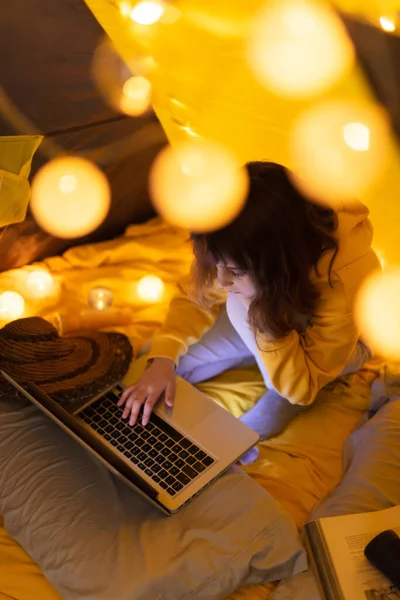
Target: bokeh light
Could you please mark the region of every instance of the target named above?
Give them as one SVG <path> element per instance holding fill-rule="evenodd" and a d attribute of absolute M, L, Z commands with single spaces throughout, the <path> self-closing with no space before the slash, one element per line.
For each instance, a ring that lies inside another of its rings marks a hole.
<path fill-rule="evenodd" d="M 395 31 L 396 27 L 395 22 L 391 19 L 387 17 L 383 16 L 381 16 L 379 20 L 381 26 L 384 31 L 391 32 Z"/>
<path fill-rule="evenodd" d="M 347 145 L 352 149 L 361 152 L 369 150 L 370 142 L 369 144 L 370 132 L 368 126 L 361 123 L 347 123 L 343 129 L 343 133 L 344 139 Z"/>
<path fill-rule="evenodd" d="M 110 206 L 110 189 L 107 179 L 100 169 L 88 160 L 77 157 L 63 157 L 54 159 L 43 166 L 36 175 L 32 183 L 31 208 L 33 215 L 40 227 L 52 235 L 61 238 L 73 238 L 83 236 L 93 231 L 104 221 Z"/>
<path fill-rule="evenodd" d="M 247 171 L 237 163 L 236 157 L 225 147 L 215 142 L 195 139 L 176 146 L 164 149 L 155 159 L 150 174 L 150 194 L 156 210 L 164 219 L 177 226 L 196 232 L 211 231 L 225 226 L 236 217 L 244 205 L 248 188 L 248 180 Z"/>
<path fill-rule="evenodd" d="M 130 2 L 126 1 L 124 1 L 119 3 L 119 8 L 120 12 L 123 17 L 129 17 L 132 9 Z"/>
<path fill-rule="evenodd" d="M 137 3 L 133 8 L 130 13 L 130 18 L 136 23 L 142 25 L 151 25 L 157 22 L 163 15 L 165 10 L 165 6 L 163 2 L 155 0 L 144 0 Z"/>
<path fill-rule="evenodd" d="M 115 48 L 109 40 L 105 39 L 97 46 L 93 58 L 91 72 L 93 81 L 106 102 L 116 111 L 124 113 L 130 116 L 139 116 L 150 108 L 152 89 L 150 80 L 157 69 L 157 64 L 153 57 L 147 52 L 143 53 L 137 52 L 130 59 L 128 64 L 122 61 Z"/>
<path fill-rule="evenodd" d="M 305 97 L 325 91 L 342 77 L 353 63 L 354 57 L 354 49 L 342 23 L 334 12 L 327 4 L 313 0 L 271 0 L 255 18 L 248 38 L 247 51 L 249 66 L 260 83 L 275 93 L 291 97 Z"/>
<path fill-rule="evenodd" d="M 120 109 L 125 113 L 131 116 L 138 116 L 147 110 L 150 107 L 152 86 L 149 80 L 142 76 L 131 76 L 123 85 L 120 103 Z"/>
<path fill-rule="evenodd" d="M 23 315 L 25 308 L 25 302 L 23 297 L 19 293 L 12 291 L 6 291 L 0 295 L 0 319 L 6 321 L 11 321 L 19 318 Z"/>
<path fill-rule="evenodd" d="M 374 352 L 392 360 L 400 360 L 400 267 L 385 270 L 383 273 L 377 273 L 368 278 L 359 292 L 355 308 L 355 316 L 362 335 L 371 346 Z"/>
<path fill-rule="evenodd" d="M 137 289 L 138 294 L 141 299 L 146 302 L 159 302 L 162 298 L 164 294 L 164 283 L 159 277 L 150 275 L 144 277 L 138 282 Z"/>
<path fill-rule="evenodd" d="M 385 165 L 390 145 L 390 128 L 385 112 L 375 105 L 357 103 L 344 100 L 334 100 L 319 104 L 302 113 L 292 129 L 291 148 L 292 167 L 295 173 L 295 183 L 305 193 L 320 202 L 330 204 L 346 200 L 359 199 L 380 176 Z"/>
<path fill-rule="evenodd" d="M 50 296 L 53 294 L 55 287 L 54 281 L 52 276 L 49 272 L 42 269 L 38 269 L 29 273 L 26 279 L 26 288 L 27 296 L 31 298 L 45 298 Z"/>

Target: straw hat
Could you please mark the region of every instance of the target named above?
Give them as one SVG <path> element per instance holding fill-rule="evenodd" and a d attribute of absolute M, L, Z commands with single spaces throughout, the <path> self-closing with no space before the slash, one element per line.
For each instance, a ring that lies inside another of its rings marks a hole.
<path fill-rule="evenodd" d="M 29 382 L 34 383 L 71 410 L 76 402 L 92 398 L 110 386 L 118 383 L 128 370 L 132 357 L 132 348 L 126 336 L 116 333 L 85 332 L 78 337 L 60 337 L 56 329 L 47 321 L 37 316 L 13 321 L 0 330 L 0 368 L 22 385 Z M 15 389 L 0 376 L 0 396 L 4 395 L 15 394 Z"/>

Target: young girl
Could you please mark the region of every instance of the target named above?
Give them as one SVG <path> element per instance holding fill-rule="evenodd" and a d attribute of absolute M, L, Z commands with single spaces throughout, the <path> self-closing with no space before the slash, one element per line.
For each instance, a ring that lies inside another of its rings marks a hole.
<path fill-rule="evenodd" d="M 212 377 L 230 368 L 241 367 L 256 362 L 263 376 L 267 391 L 241 419 L 265 438 L 277 435 L 298 412 L 312 405 L 320 389 L 339 376 L 358 370 L 370 356 L 370 352 L 360 339 L 353 313 L 355 295 L 362 281 L 380 264 L 371 247 L 372 231 L 366 206 L 354 202 L 335 211 L 310 202 L 293 186 L 287 170 L 281 165 L 268 162 L 254 162 L 247 165 L 250 183 L 247 201 L 242 213 L 228 226 L 213 233 L 192 235 L 195 259 L 192 272 L 195 297 L 188 295 L 189 277 L 180 287 L 180 291 L 172 301 L 164 325 L 154 338 L 149 356 L 150 365 L 138 383 L 126 389 L 119 403 L 125 405 L 123 417 L 134 423 L 143 404 L 142 424 L 147 424 L 152 408 L 163 391 L 167 405 L 173 405 L 176 373 L 194 384 Z"/>

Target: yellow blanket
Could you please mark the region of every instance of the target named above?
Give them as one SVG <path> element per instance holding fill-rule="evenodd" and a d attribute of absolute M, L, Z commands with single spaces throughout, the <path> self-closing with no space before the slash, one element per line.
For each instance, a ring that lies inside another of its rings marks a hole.
<path fill-rule="evenodd" d="M 149 339 L 156 328 L 161 324 L 178 279 L 188 271 L 192 256 L 187 233 L 170 227 L 155 219 L 146 224 L 131 226 L 121 238 L 103 243 L 76 248 L 66 252 L 63 257 L 50 258 L 43 263 L 53 274 L 60 287 L 60 295 L 50 300 L 27 304 L 26 314 L 44 314 L 55 310 L 73 313 L 87 306 L 88 293 L 94 285 L 104 285 L 112 289 L 116 305 L 132 307 L 134 314 L 134 323 L 123 328 L 135 347 Z M 345 440 L 357 424 L 369 401 L 369 385 L 375 373 L 371 370 L 365 370 L 322 391 L 313 407 L 296 418 L 283 434 L 260 445 L 260 460 L 245 469 L 286 508 L 301 527 L 316 502 L 337 485 L 342 475 L 342 450 Z M 17 543 L 9 537 L 0 522 L 0 600 L 59 600 L 59 596 L 46 580 L 40 570 Z M 252 405 L 263 392 L 262 378 L 254 368 L 229 372 L 198 386 L 238 416 Z M 148 274 L 157 275 L 165 282 L 165 294 L 160 303 L 148 304 L 140 300 L 136 288 L 139 279 Z M 11 289 L 23 290 L 23 279 L 32 266 L 0 274 L 0 290 Z M 254 586 L 238 590 L 229 600 L 264 600 L 273 585 L 264 586 Z M 129 383 L 136 378 L 143 361 L 138 360 L 125 378 Z"/>

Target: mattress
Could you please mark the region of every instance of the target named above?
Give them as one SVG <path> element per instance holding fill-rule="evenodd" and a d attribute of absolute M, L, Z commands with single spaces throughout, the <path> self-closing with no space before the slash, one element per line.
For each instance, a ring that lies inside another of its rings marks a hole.
<path fill-rule="evenodd" d="M 146 343 L 163 321 L 177 282 L 190 268 L 192 254 L 187 232 L 170 227 L 157 218 L 146 223 L 129 227 L 123 236 L 115 240 L 75 248 L 68 251 L 62 256 L 47 259 L 41 266 L 51 270 L 59 291 L 51 298 L 26 304 L 26 316 L 36 314 L 43 316 L 58 313 L 72 315 L 87 307 L 88 292 L 95 286 L 106 286 L 112 290 L 115 306 L 130 307 L 134 314 L 133 322 L 126 326 L 111 327 L 127 334 L 136 350 Z M 366 369 L 326 387 L 314 407 L 298 416 L 281 435 L 260 444 L 260 457 L 257 462 L 243 469 L 283 505 L 301 528 L 316 503 L 330 492 L 340 481 L 343 472 L 342 451 L 346 438 L 356 427 L 365 411 L 375 373 L 372 369 Z M 0 600 L 56 600 L 60 597 L 25 551 L 7 533 L 0 522 Z M 237 416 L 248 410 L 264 391 L 262 378 L 255 367 L 228 372 L 198 386 L 203 391 Z M 137 294 L 137 282 L 148 274 L 158 276 L 164 283 L 164 294 L 158 302 L 146 302 Z M 241 587 L 228 600 L 265 600 L 275 584 Z M 0 290 L 13 289 L 22 291 L 24 278 L 33 266 L 0 274 Z M 133 364 L 127 376 L 128 384 L 137 378 L 139 361 Z"/>

